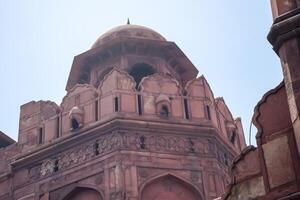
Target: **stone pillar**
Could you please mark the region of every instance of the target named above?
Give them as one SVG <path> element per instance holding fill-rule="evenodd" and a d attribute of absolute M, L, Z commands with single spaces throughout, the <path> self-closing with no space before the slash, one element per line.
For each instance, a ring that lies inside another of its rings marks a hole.
<path fill-rule="evenodd" d="M 298 153 L 300 153 L 300 117 L 299 119 L 300 111 L 300 0 L 271 0 L 274 22 L 269 33 L 268 38 L 269 41 L 273 46 L 274 51 L 277 53 L 281 60 L 285 84 L 286 89 L 288 98 L 288 102 L 290 111 L 291 119 L 293 123 L 293 127 L 296 141 L 298 149 Z"/>
<path fill-rule="evenodd" d="M 118 161 L 115 168 L 115 178 L 116 192 L 122 192 L 123 190 L 123 172 L 122 165 L 121 161 Z"/>

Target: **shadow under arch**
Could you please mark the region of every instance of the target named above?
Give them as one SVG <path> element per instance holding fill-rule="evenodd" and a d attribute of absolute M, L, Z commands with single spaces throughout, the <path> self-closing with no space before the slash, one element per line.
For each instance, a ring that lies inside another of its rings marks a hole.
<path fill-rule="evenodd" d="M 153 66 L 149 64 L 144 62 L 140 62 L 135 64 L 128 69 L 128 73 L 131 77 L 132 76 L 136 83 L 136 89 L 138 89 L 141 81 L 144 77 L 151 75 L 157 72 L 157 70 Z"/>
<path fill-rule="evenodd" d="M 87 199 L 92 200 L 103 200 L 104 198 L 103 193 L 97 188 L 93 186 L 89 185 L 76 184 L 69 189 L 69 191 L 64 194 L 61 195 L 61 198 L 57 199 L 60 200 L 83 200 Z"/>
<path fill-rule="evenodd" d="M 139 191 L 139 200 L 161 200 L 165 199 L 180 200 L 203 200 L 203 196 L 201 191 L 189 181 L 184 178 L 179 176 L 172 173 L 163 173 L 156 176 L 152 177 L 141 184 Z"/>

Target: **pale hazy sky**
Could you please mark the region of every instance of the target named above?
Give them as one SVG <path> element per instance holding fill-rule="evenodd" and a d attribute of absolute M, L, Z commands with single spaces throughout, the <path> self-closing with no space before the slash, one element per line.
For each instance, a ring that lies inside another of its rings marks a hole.
<path fill-rule="evenodd" d="M 241 116 L 247 141 L 250 122 L 254 107 L 264 93 L 277 85 L 283 79 L 279 59 L 265 38 L 272 23 L 270 4 L 269 0 L 220 0 L 216 1 L 200 0 L 153 0 L 149 1 L 135 0 L 118 1 L 114 0 L 86 0 L 82 1 L 68 0 L 23 0 L 0 0 L 0 23 L 1 27 L 0 36 L 0 72 L 2 76 L 0 80 L 1 93 L 0 104 L 0 130 L 4 132 L 13 138 L 17 140 L 20 105 L 33 100 L 52 100 L 59 104 L 65 94 L 65 86 L 74 56 L 88 50 L 96 39 L 106 31 L 115 26 L 125 24 L 128 16 L 131 23 L 150 27 L 163 35 L 167 40 L 176 42 L 177 44 L 199 70 L 199 75 L 204 74 L 208 81 L 216 97 L 223 96 L 227 104 L 235 117 Z M 255 138 L 256 130 L 252 129 L 252 144 Z"/>

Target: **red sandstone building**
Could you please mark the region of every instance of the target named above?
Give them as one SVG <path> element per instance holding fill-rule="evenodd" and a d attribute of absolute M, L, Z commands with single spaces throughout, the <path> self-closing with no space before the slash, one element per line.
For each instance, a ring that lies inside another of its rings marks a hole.
<path fill-rule="evenodd" d="M 225 186 L 231 181 L 227 170 L 233 158 L 238 155 L 245 146 L 244 135 L 240 118 L 234 119 L 222 98 L 215 98 L 211 89 L 204 76 L 197 77 L 198 71 L 192 63 L 174 42 L 170 42 L 158 33 L 146 27 L 127 24 L 113 29 L 102 35 L 94 44 L 91 49 L 75 57 L 66 86 L 67 94 L 60 105 L 50 101 L 30 102 L 21 106 L 18 143 L 0 133 L 0 200 L 79 200 L 83 199 L 96 200 L 115 200 L 119 199 L 142 200 L 207 200 L 216 198 L 225 192 Z"/>
<path fill-rule="evenodd" d="M 259 131 L 256 136 L 257 142 L 257 148 L 253 147 L 248 147 L 235 159 L 231 168 L 231 183 L 223 197 L 227 200 L 236 200 L 240 199 L 247 200 L 257 199 L 268 200 L 300 200 L 300 104 L 300 20 L 300 0 L 271 0 L 274 22 L 268 35 L 268 39 L 273 46 L 274 51 L 277 53 L 281 60 L 284 79 L 277 87 L 267 92 L 259 102 L 255 108 L 253 118 L 253 122 Z"/>

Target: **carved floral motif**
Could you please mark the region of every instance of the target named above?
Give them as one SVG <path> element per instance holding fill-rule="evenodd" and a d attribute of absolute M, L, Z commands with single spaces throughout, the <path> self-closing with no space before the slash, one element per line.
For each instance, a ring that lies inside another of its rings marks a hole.
<path fill-rule="evenodd" d="M 54 170 L 54 161 L 49 159 L 45 161 L 44 161 L 41 166 L 41 176 L 46 176 L 44 175 L 51 174 Z"/>
<path fill-rule="evenodd" d="M 91 160 L 93 157 L 106 154 L 116 150 L 131 150 L 144 151 L 168 153 L 175 153 L 184 154 L 189 153 L 214 156 L 217 156 L 217 151 L 215 148 L 214 142 L 200 137 L 195 137 L 166 135 L 135 133 L 123 131 L 116 131 L 109 134 L 103 135 L 92 141 L 88 142 L 59 154 L 55 158 L 44 160 L 41 166 L 40 174 L 42 177 L 53 173 L 55 168 L 55 162 L 58 162 L 58 170 L 68 169 L 71 166 Z M 219 149 L 219 160 L 224 160 L 220 156 Z M 227 156 L 231 159 L 231 154 Z"/>

